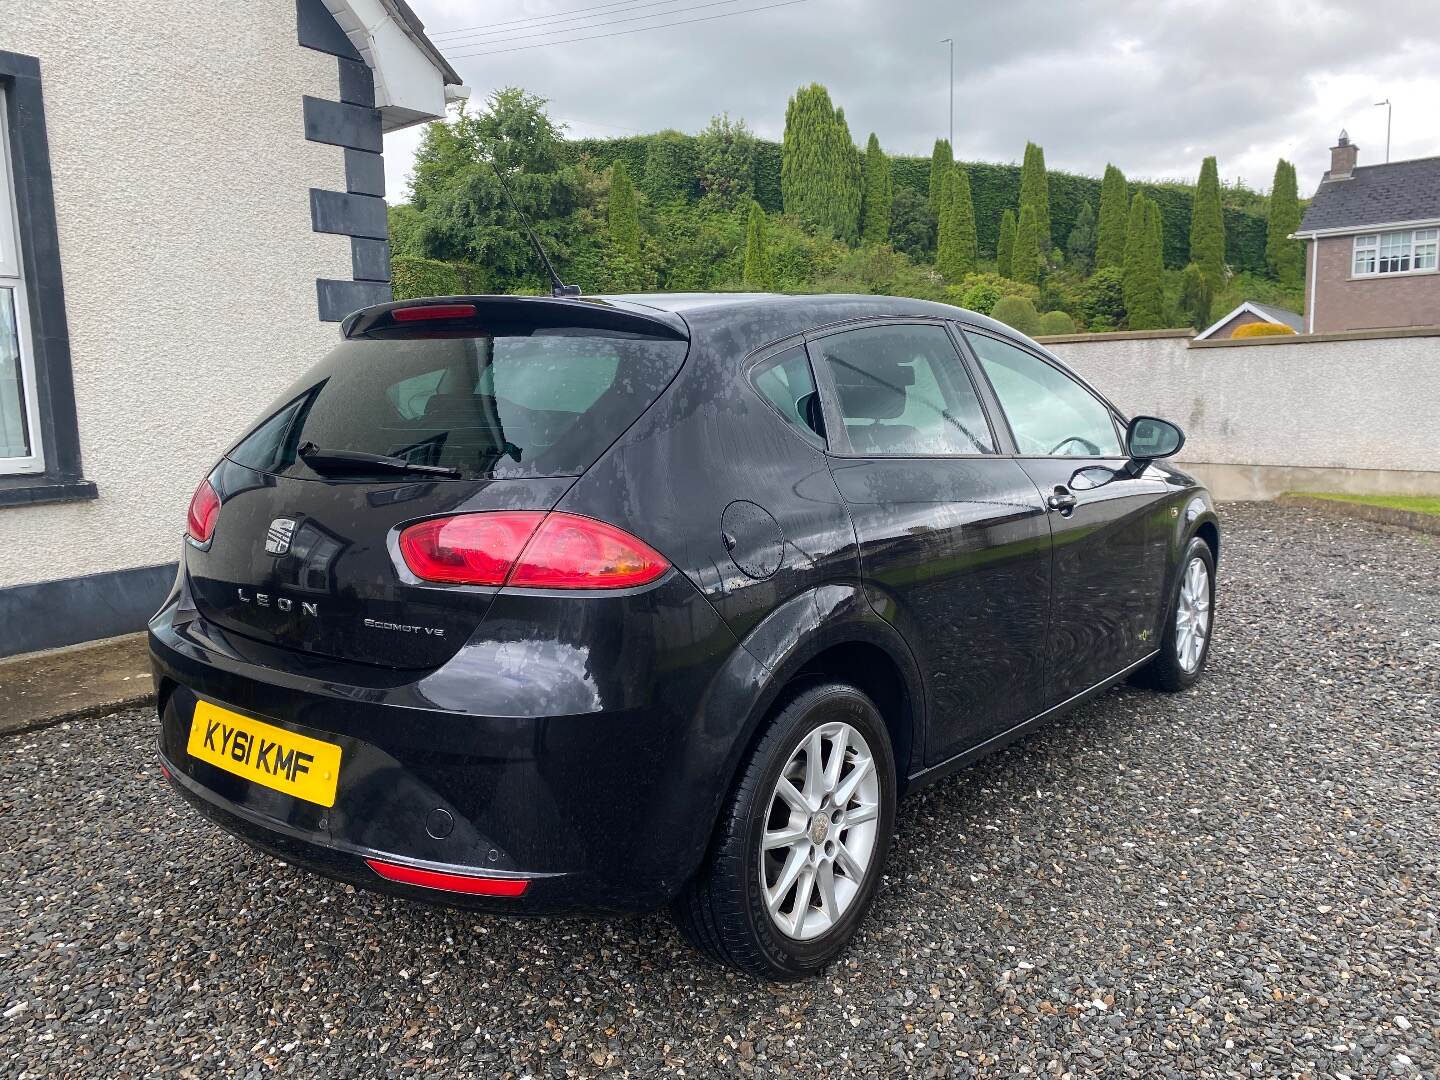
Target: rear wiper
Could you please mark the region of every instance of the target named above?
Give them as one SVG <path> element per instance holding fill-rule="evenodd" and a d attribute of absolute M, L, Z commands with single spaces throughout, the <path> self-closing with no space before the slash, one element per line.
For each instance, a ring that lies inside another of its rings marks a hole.
<path fill-rule="evenodd" d="M 307 442 L 298 449 L 299 457 L 316 472 L 333 475 L 352 475 L 369 473 L 379 469 L 402 474 L 436 476 L 458 479 L 463 476 L 458 468 L 413 463 L 399 457 L 361 452 L 319 448 L 312 442 Z"/>

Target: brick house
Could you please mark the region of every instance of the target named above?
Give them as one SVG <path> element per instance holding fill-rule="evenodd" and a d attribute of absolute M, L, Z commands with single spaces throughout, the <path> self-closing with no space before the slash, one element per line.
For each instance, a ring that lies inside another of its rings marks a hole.
<path fill-rule="evenodd" d="M 1440 156 L 1358 167 L 1358 149 L 1343 130 L 1331 151 L 1332 161 L 1307 209 L 1295 237 L 1308 241 L 1306 268 L 1306 331 L 1313 333 L 1352 330 L 1440 325 Z"/>

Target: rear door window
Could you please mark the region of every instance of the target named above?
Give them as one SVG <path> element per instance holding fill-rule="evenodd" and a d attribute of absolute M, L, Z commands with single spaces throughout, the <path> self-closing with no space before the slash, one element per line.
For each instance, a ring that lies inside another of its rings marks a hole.
<path fill-rule="evenodd" d="M 682 364 L 688 344 L 681 341 L 593 334 L 546 332 L 530 336 L 363 340 L 345 341 L 291 388 L 282 401 L 227 456 L 259 471 L 313 475 L 296 452 L 309 442 L 322 449 L 379 454 L 418 464 L 456 468 L 468 479 L 580 474 L 657 398 Z M 374 477 L 394 479 L 393 471 Z"/>

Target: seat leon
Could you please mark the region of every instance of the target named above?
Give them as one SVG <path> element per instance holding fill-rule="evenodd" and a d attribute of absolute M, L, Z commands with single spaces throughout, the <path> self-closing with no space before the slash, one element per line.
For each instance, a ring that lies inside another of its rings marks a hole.
<path fill-rule="evenodd" d="M 670 295 L 599 298 L 451 297 L 377 305 L 347 318 L 337 347 L 293 383 L 221 457 L 193 494 L 178 579 L 150 627 L 164 771 L 180 794 L 211 821 L 291 863 L 393 895 L 507 913 L 671 909 L 686 937 L 717 960 L 766 978 L 814 974 L 843 948 L 876 897 L 898 800 L 1128 676 L 1176 692 L 1199 678 L 1210 646 L 1219 524 L 1207 491 L 1163 459 L 1181 449 L 1182 432 L 1157 417 L 1127 418 L 1043 348 L 982 315 L 930 302 L 870 296 Z"/>

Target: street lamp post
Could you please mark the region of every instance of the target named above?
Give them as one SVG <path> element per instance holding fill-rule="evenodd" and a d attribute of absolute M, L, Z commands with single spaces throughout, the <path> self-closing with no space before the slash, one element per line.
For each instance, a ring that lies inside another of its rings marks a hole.
<path fill-rule="evenodd" d="M 953 38 L 941 39 L 941 43 L 948 44 L 949 48 L 949 140 L 953 158 L 954 148 L 954 133 L 953 129 L 954 109 L 954 45 Z"/>
<path fill-rule="evenodd" d="M 1391 120 L 1393 109 L 1392 102 L 1388 98 L 1380 102 L 1375 103 L 1376 107 L 1383 105 L 1387 108 L 1387 129 L 1385 159 L 1386 163 L 1389 163 L 1390 157 L 1391 128 Z"/>

